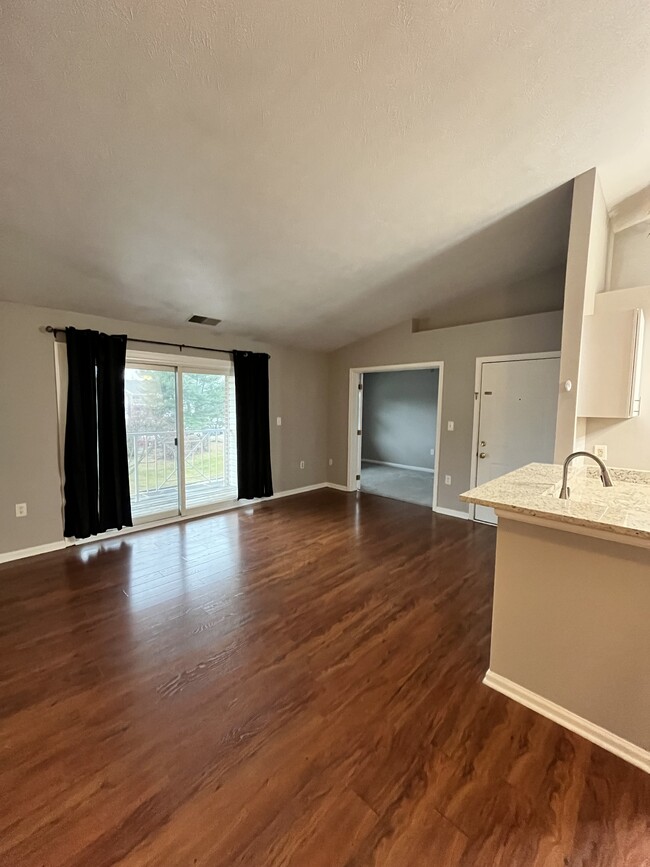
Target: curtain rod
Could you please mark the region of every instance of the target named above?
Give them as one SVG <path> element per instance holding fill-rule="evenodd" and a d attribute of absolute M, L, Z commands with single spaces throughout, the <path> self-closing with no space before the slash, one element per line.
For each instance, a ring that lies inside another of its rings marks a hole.
<path fill-rule="evenodd" d="M 146 339 L 131 338 L 127 336 L 127 341 L 152 345 L 177 347 L 181 352 L 185 349 L 190 349 L 223 353 L 232 355 L 235 350 L 229 349 L 219 349 L 212 347 L 193 345 Z M 60 333 L 65 334 L 65 328 L 56 327 L 49 325 L 44 328 L 47 333 L 51 333 L 55 336 Z"/>

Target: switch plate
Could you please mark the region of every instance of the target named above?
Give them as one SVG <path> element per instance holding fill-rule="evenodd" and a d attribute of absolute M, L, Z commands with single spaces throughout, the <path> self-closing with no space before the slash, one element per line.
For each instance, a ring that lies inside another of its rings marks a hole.
<path fill-rule="evenodd" d="M 450 431 L 454 431 L 454 421 L 448 421 L 447 426 L 447 430 Z"/>
<path fill-rule="evenodd" d="M 329 466 L 332 466 L 333 464 L 333 459 L 331 458 L 330 457 L 328 462 Z"/>
<path fill-rule="evenodd" d="M 23 517 L 27 516 L 27 503 L 16 503 L 15 506 L 15 513 L 16 517 Z"/>
<path fill-rule="evenodd" d="M 281 417 L 277 417 L 277 426 L 281 426 L 282 424 L 282 419 Z"/>
<path fill-rule="evenodd" d="M 452 479 L 450 475 L 445 475 L 445 485 L 449 485 L 448 486 L 452 484 Z"/>
<path fill-rule="evenodd" d="M 302 460 L 300 462 L 300 468 L 302 471 L 305 467 L 305 462 L 306 461 Z"/>
<path fill-rule="evenodd" d="M 602 460 L 607 460 L 607 456 L 608 450 L 606 445 L 594 445 L 593 450 L 594 455 Z"/>
<path fill-rule="evenodd" d="M 434 448 L 430 449 L 430 455 L 433 456 L 434 456 L 434 449 L 432 449 Z"/>

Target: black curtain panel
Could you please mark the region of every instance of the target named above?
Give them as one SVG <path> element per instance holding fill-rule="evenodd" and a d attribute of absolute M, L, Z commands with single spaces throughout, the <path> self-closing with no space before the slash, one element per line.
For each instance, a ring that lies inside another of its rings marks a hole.
<path fill-rule="evenodd" d="M 111 336 L 88 330 L 80 331 L 73 328 L 66 328 L 68 370 L 68 388 L 64 461 L 65 480 L 64 485 L 64 534 L 68 537 L 84 538 L 109 529 L 132 526 L 130 502 L 124 407 L 124 376 L 126 345 L 126 336 Z"/>
<path fill-rule="evenodd" d="M 273 495 L 270 449 L 268 355 L 260 353 L 233 351 L 235 383 L 237 431 L 238 499 L 247 499 L 267 497 Z"/>
<path fill-rule="evenodd" d="M 97 445 L 97 402 L 95 356 L 95 332 L 86 330 L 80 331 L 73 328 L 66 328 L 68 375 L 68 387 L 64 459 L 65 481 L 64 533 L 66 537 L 83 538 L 99 532 Z"/>
<path fill-rule="evenodd" d="M 98 445 L 99 507 L 99 523 L 101 532 L 113 528 L 120 529 L 125 526 L 132 526 L 126 430 L 124 391 L 124 378 L 127 338 L 123 335 L 110 336 L 105 334 L 97 334 L 97 389 Z"/>

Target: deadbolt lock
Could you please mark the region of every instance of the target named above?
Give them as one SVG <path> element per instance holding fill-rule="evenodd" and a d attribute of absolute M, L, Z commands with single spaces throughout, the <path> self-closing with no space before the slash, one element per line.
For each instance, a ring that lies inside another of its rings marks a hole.
<path fill-rule="evenodd" d="M 479 455 L 479 456 L 481 459 L 485 459 L 487 455 L 486 454 L 485 452 L 481 452 Z"/>

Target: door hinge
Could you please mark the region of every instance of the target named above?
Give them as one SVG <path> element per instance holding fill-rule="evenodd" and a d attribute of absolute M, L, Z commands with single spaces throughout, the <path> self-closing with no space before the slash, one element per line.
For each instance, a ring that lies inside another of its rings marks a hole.
<path fill-rule="evenodd" d="M 363 390 L 363 386 L 362 382 L 359 382 L 358 387 L 358 388 L 360 391 Z"/>
<path fill-rule="evenodd" d="M 359 481 L 361 480 L 361 477 L 358 473 L 356 476 L 356 480 Z"/>
<path fill-rule="evenodd" d="M 175 436 L 174 441 L 175 446 L 178 446 L 178 437 L 176 437 Z"/>
<path fill-rule="evenodd" d="M 357 430 L 357 435 L 360 436 L 362 435 L 362 430 L 360 429 Z"/>

